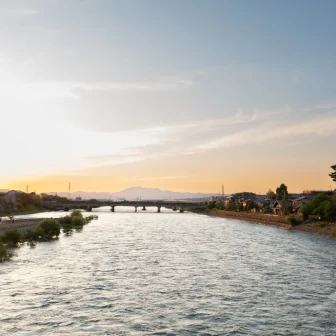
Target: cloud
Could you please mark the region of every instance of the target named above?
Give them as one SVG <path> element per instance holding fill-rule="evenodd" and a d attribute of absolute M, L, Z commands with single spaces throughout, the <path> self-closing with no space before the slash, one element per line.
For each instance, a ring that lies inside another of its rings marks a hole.
<path fill-rule="evenodd" d="M 37 14 L 39 12 L 35 9 L 29 8 L 22 8 L 18 9 L 12 9 L 8 10 L 8 14 L 15 16 L 29 16 Z"/>
<path fill-rule="evenodd" d="M 291 123 L 287 121 L 287 124 L 272 122 L 268 122 L 256 127 L 220 137 L 212 141 L 199 145 L 194 148 L 195 151 L 200 150 L 206 150 L 218 148 L 223 148 L 262 143 L 269 141 L 281 139 L 286 139 L 293 137 L 308 135 L 327 136 L 336 133 L 336 115 L 329 115 L 310 119 L 306 121 L 295 123 Z"/>
<path fill-rule="evenodd" d="M 110 155 L 102 155 L 95 158 L 99 166 L 105 166 L 136 161 L 153 160 L 160 158 L 165 158 L 183 156 L 207 152 L 213 150 L 227 149 L 236 147 L 262 145 L 273 146 L 282 146 L 299 145 L 316 140 L 316 137 L 320 137 L 336 135 L 336 116 L 335 112 L 331 112 L 327 109 L 328 112 L 317 116 L 306 115 L 302 116 L 300 120 L 295 120 L 288 117 L 284 118 L 280 110 L 274 113 L 269 112 L 251 113 L 244 112 L 243 119 L 241 113 L 235 114 L 231 118 L 225 119 L 206 120 L 184 125 L 178 125 L 157 129 L 152 133 L 153 139 L 152 143 L 140 146 L 131 146 L 123 151 Z M 284 111 L 291 110 L 287 107 Z M 176 178 L 172 176 L 168 178 Z"/>
<path fill-rule="evenodd" d="M 25 84 L 25 88 L 30 94 L 38 94 L 41 99 L 50 98 L 72 98 L 79 99 L 83 93 L 87 92 L 100 91 L 131 92 L 165 92 L 185 90 L 196 84 L 191 80 L 181 78 L 172 80 L 171 79 L 156 81 L 117 82 L 38 82 Z"/>

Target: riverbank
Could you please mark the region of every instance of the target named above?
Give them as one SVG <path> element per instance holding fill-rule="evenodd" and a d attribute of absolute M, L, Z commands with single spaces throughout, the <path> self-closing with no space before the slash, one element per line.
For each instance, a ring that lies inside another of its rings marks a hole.
<path fill-rule="evenodd" d="M 241 220 L 253 223 L 276 227 L 288 230 L 306 233 L 325 237 L 336 238 L 336 223 L 328 222 L 317 221 L 313 221 L 308 223 L 302 223 L 298 225 L 294 226 L 290 225 L 288 221 L 287 217 L 268 214 L 251 213 L 243 212 L 237 212 L 221 210 L 212 210 L 204 214 L 211 216 L 234 219 Z"/>
<path fill-rule="evenodd" d="M 13 223 L 9 220 L 3 221 L 0 225 L 0 234 L 2 234 L 6 231 L 12 229 L 17 229 L 22 233 L 26 231 L 27 230 L 35 230 L 40 222 L 46 218 L 32 218 L 28 219 L 15 219 L 14 223 Z"/>

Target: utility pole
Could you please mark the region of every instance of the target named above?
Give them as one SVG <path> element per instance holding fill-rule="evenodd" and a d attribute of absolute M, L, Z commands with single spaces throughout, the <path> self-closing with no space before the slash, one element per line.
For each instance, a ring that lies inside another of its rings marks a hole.
<path fill-rule="evenodd" d="M 27 185 L 26 188 L 26 192 L 28 195 L 29 191 L 29 185 Z"/>
<path fill-rule="evenodd" d="M 71 184 L 69 181 L 68 190 L 68 197 L 70 200 L 71 188 Z"/>

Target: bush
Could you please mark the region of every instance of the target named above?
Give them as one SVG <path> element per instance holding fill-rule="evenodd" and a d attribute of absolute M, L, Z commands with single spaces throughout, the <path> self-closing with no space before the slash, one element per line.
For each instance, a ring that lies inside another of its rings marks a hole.
<path fill-rule="evenodd" d="M 44 233 L 43 238 L 50 239 L 51 239 L 54 237 L 58 237 L 60 234 L 60 225 L 53 219 L 48 219 L 41 221 L 38 227 L 39 230 L 43 230 Z"/>
<path fill-rule="evenodd" d="M 71 224 L 72 220 L 72 217 L 68 215 L 60 218 L 59 217 L 59 222 L 62 227 L 66 226 L 67 225 Z"/>
<path fill-rule="evenodd" d="M 42 228 L 38 228 L 35 230 L 27 230 L 25 234 L 24 235 L 24 240 L 30 242 L 35 242 L 43 238 L 43 237 L 45 233 Z"/>
<path fill-rule="evenodd" d="M 13 253 L 12 252 L 8 250 L 8 247 L 2 244 L 0 244 L 0 262 L 7 261 L 5 260 L 10 260 L 13 255 Z"/>
<path fill-rule="evenodd" d="M 1 238 L 2 242 L 6 244 L 11 247 L 15 247 L 19 245 L 22 241 L 22 236 L 20 232 L 16 229 L 10 229 L 3 234 Z"/>
<path fill-rule="evenodd" d="M 73 216 L 72 219 L 71 224 L 75 227 L 80 227 L 84 225 L 85 223 L 85 219 L 81 216 L 82 217 L 78 216 Z"/>
<path fill-rule="evenodd" d="M 79 210 L 73 210 L 70 215 L 72 217 L 81 217 L 83 218 L 82 212 Z"/>
<path fill-rule="evenodd" d="M 292 225 L 290 226 L 296 226 L 300 224 L 300 221 L 296 218 L 293 216 L 289 216 L 288 218 L 288 222 Z"/>

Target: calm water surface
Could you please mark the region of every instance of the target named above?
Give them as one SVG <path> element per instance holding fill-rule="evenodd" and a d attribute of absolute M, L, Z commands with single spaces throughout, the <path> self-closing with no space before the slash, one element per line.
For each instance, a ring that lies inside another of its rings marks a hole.
<path fill-rule="evenodd" d="M 98 221 L 91 222 L 81 233 L 75 233 L 70 237 L 62 237 L 55 242 L 38 244 L 34 249 L 24 247 L 17 250 L 17 256 L 12 262 L 0 264 L 0 300 L 1 304 L 0 325 L 0 335 L 250 335 L 296 335 L 313 336 L 336 335 L 336 241 L 228 219 L 214 218 L 187 213 L 181 214 L 167 210 L 159 214 L 150 209 L 145 212 L 134 213 L 132 209 L 119 209 L 113 214 L 107 208 L 100 208 Z"/>

